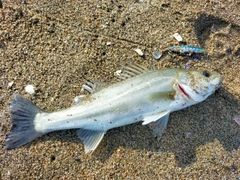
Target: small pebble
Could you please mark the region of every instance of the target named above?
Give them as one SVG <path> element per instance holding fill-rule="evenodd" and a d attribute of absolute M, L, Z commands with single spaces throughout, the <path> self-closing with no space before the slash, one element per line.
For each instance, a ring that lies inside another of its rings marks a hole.
<path fill-rule="evenodd" d="M 192 133 L 190 132 L 186 132 L 186 138 L 188 138 L 192 137 Z"/>
<path fill-rule="evenodd" d="M 33 94 L 35 92 L 34 89 L 33 85 L 28 85 L 25 87 L 25 91 L 30 94 Z"/>
<path fill-rule="evenodd" d="M 190 63 L 186 63 L 185 68 L 187 70 L 189 70 L 191 66 L 191 64 Z"/>
<path fill-rule="evenodd" d="M 236 121 L 235 122 L 240 126 L 240 116 L 236 116 L 232 119 Z"/>
<path fill-rule="evenodd" d="M 157 51 L 155 53 L 154 51 L 153 57 L 157 60 L 159 60 L 161 58 L 162 54 L 161 52 Z"/>
<path fill-rule="evenodd" d="M 141 56 L 143 56 L 143 53 L 141 49 L 136 48 L 136 49 L 133 50 L 135 51 Z"/>
<path fill-rule="evenodd" d="M 172 36 L 179 42 L 181 42 L 183 40 L 181 36 L 179 35 L 181 34 L 176 33 Z"/>

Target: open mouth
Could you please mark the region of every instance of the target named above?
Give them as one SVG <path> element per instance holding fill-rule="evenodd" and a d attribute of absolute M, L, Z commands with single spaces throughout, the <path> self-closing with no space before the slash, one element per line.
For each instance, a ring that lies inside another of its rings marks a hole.
<path fill-rule="evenodd" d="M 188 98 L 190 98 L 189 94 L 186 92 L 182 86 L 178 84 L 178 89 Z"/>

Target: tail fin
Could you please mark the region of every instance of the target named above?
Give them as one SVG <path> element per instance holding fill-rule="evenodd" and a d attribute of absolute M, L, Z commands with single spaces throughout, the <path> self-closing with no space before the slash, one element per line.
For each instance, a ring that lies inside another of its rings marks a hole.
<path fill-rule="evenodd" d="M 21 146 L 42 135 L 46 133 L 38 132 L 35 130 L 34 119 L 37 113 L 39 113 L 44 112 L 40 109 L 30 101 L 18 95 L 14 95 L 9 107 L 11 115 L 12 127 L 12 128 L 10 132 L 6 137 L 5 146 L 6 149 L 10 149 Z"/>

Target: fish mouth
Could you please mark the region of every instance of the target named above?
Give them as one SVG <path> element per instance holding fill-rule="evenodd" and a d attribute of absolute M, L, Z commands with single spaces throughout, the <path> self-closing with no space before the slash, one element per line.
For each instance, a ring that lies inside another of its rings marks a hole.
<path fill-rule="evenodd" d="M 190 96 L 180 84 L 178 83 L 177 85 L 178 89 L 185 98 L 190 99 Z"/>

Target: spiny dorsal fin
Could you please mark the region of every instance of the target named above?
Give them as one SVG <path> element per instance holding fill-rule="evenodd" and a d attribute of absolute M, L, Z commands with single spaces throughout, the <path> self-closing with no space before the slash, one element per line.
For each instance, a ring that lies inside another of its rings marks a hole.
<path fill-rule="evenodd" d="M 143 73 L 145 73 L 149 71 L 147 68 L 137 64 L 131 64 L 124 66 L 121 71 L 122 72 L 115 75 L 121 80 L 123 80 L 139 75 Z"/>

